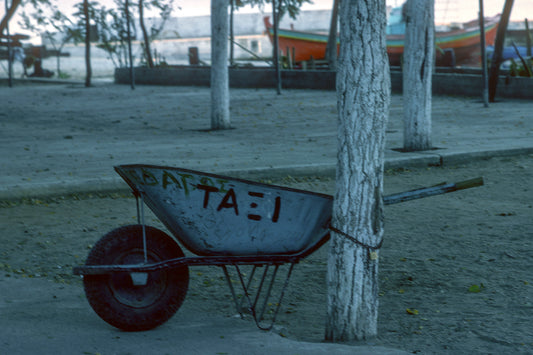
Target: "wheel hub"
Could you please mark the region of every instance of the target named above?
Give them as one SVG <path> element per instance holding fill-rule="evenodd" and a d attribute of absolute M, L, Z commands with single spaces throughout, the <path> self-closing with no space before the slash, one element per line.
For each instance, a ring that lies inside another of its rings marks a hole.
<path fill-rule="evenodd" d="M 145 273 L 115 273 L 110 276 L 109 282 L 109 286 L 116 300 L 125 305 L 135 308 L 145 308 L 157 302 L 166 289 L 166 272 L 162 270 Z M 144 254 L 143 250 L 131 250 L 114 260 L 114 264 L 122 265 L 126 264 L 131 265 L 140 264 L 144 264 Z M 148 257 L 148 263 L 158 262 L 159 258 L 155 255 L 149 252 Z"/>

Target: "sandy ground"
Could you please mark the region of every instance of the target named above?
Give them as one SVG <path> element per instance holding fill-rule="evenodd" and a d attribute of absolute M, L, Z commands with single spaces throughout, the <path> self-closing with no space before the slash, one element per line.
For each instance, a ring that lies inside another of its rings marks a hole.
<path fill-rule="evenodd" d="M 380 289 L 379 338 L 371 343 L 418 353 L 443 353 L 456 354 L 489 353 L 496 354 L 533 353 L 533 334 L 530 329 L 533 310 L 533 183 L 533 155 L 471 162 L 467 165 L 387 171 L 385 176 L 386 194 L 432 185 L 445 181 L 456 181 L 483 176 L 486 184 L 482 187 L 386 207 L 386 223 L 385 242 L 380 253 Z M 80 278 L 72 275 L 71 268 L 83 263 L 92 245 L 107 232 L 121 225 L 136 223 L 135 200 L 127 195 L 82 195 L 49 199 L 2 202 L 0 206 L 0 223 L 4 232 L 0 235 L 0 276 L 3 280 L 10 278 L 40 278 L 52 280 L 77 293 L 83 287 Z M 289 338 L 314 342 L 323 341 L 326 304 L 326 273 L 327 245 L 296 266 L 279 316 L 276 330 Z M 190 269 L 191 283 L 183 308 L 208 314 L 216 314 L 230 317 L 235 315 L 228 288 L 220 270 L 214 267 L 195 267 Z M 268 182 L 333 194 L 334 179 L 309 177 L 301 178 L 288 178 Z M 155 217 L 149 217 L 149 224 L 163 228 Z"/>

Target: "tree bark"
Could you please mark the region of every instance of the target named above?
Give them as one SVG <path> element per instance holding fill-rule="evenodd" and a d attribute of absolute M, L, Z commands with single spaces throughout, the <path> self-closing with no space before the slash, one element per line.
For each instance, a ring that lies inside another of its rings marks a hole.
<path fill-rule="evenodd" d="M 12 15 L 9 10 L 8 1 L 6 0 L 5 5 L 6 14 L 4 19 L 7 19 L 4 24 L 0 30 L 0 35 L 2 35 L 5 27 L 7 40 L 8 68 L 8 86 L 11 87 L 13 86 L 13 65 L 12 67 L 13 57 L 12 43 L 10 37 L 9 20 Z"/>
<path fill-rule="evenodd" d="M 282 94 L 281 93 L 281 75 L 279 57 L 280 52 L 279 45 L 279 39 L 278 32 L 279 28 L 280 16 L 281 12 L 279 8 L 276 0 L 272 0 L 273 25 L 274 36 L 273 51 L 273 59 L 275 68 L 276 78 L 276 90 L 278 95 Z"/>
<path fill-rule="evenodd" d="M 8 24 L 12 17 L 16 11 L 17 7 L 21 4 L 21 0 L 13 0 L 10 5 L 6 0 L 5 3 L 5 15 L 0 22 L 0 34 L 2 34 L 4 30 L 8 27 Z"/>
<path fill-rule="evenodd" d="M 228 57 L 228 34 L 229 30 L 228 17 L 228 5 L 227 1 L 211 0 L 211 127 L 213 130 L 226 129 L 230 129 L 229 98 Z"/>
<path fill-rule="evenodd" d="M 435 50 L 434 35 L 434 0 L 407 0 L 407 6 L 406 30 L 405 39 L 403 74 L 404 120 L 404 151 L 419 151 L 428 150 L 432 148 L 431 136 L 432 76 Z"/>
<path fill-rule="evenodd" d="M 487 65 L 486 42 L 485 22 L 484 15 L 484 0 L 479 0 L 479 16 L 480 38 L 481 53 L 482 73 L 483 84 L 482 95 L 483 99 L 484 107 L 489 107 L 488 88 L 488 74 Z"/>
<path fill-rule="evenodd" d="M 368 339 L 377 336 L 378 298 L 378 256 L 383 233 L 383 203 L 382 196 L 385 131 L 390 102 L 390 78 L 388 57 L 386 51 L 386 5 L 384 0 L 342 0 L 340 7 L 340 52 L 337 71 L 338 137 L 337 187 L 333 209 L 331 238 L 327 273 L 328 283 L 326 339 L 332 341 L 347 341 Z"/>
<path fill-rule="evenodd" d="M 130 86 L 133 91 L 135 88 L 135 81 L 133 65 L 132 47 L 131 32 L 131 22 L 129 6 L 129 0 L 125 0 L 125 13 L 127 24 L 127 31 L 128 53 L 128 60 L 127 60 L 129 68 L 130 82 Z"/>
<path fill-rule="evenodd" d="M 328 41 L 326 51 L 326 56 L 328 64 L 330 70 L 335 71 L 336 69 L 338 52 L 337 47 L 337 28 L 338 16 L 339 0 L 334 0 L 332 11 Z"/>
<path fill-rule="evenodd" d="M 90 30 L 90 22 L 89 5 L 88 0 L 83 0 L 83 8 L 85 19 L 85 31 L 86 29 L 85 38 L 85 52 L 86 72 L 85 87 L 90 87 L 91 85 L 92 70 L 90 58 L 91 57 Z"/>
<path fill-rule="evenodd" d="M 524 23 L 525 21 L 526 37 L 526 55 L 527 57 L 531 57 L 532 55 L 532 41 L 531 34 L 529 26 L 529 23 L 527 18 L 525 18 Z"/>
<path fill-rule="evenodd" d="M 235 4 L 235 0 L 230 0 L 230 20 L 229 24 L 230 40 L 230 58 L 229 62 L 232 67 L 234 64 L 234 43 L 235 39 L 234 32 L 234 18 Z"/>
<path fill-rule="evenodd" d="M 489 78 L 489 102 L 495 102 L 495 98 L 496 94 L 499 75 L 500 66 L 502 61 L 502 56 L 505 37 L 505 33 L 507 29 L 508 24 L 514 0 L 506 0 L 504 6 L 503 12 L 500 19 L 494 45 L 494 51 L 491 60 L 491 64 Z"/>
<path fill-rule="evenodd" d="M 58 55 L 56 57 L 56 63 L 57 77 L 60 78 L 61 78 L 62 74 L 61 76 L 60 65 L 60 58 L 59 53 L 61 52 L 61 48 L 58 52 Z"/>
<path fill-rule="evenodd" d="M 144 48 L 147 64 L 149 68 L 153 68 L 154 64 L 151 52 L 150 38 L 147 31 L 144 20 L 144 5 L 143 0 L 139 0 L 139 5 L 138 3 L 139 11 L 139 19 L 140 25 L 143 35 L 144 44 Z"/>

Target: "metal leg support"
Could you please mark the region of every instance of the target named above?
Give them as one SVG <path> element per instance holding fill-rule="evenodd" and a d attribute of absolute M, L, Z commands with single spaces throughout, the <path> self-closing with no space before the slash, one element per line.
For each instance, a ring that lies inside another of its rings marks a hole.
<path fill-rule="evenodd" d="M 141 194 L 134 194 L 136 199 L 137 219 L 139 224 L 141 224 L 142 228 L 143 244 L 144 258 L 144 262 L 147 263 L 147 254 L 146 233 L 145 223 L 144 206 L 144 197 L 143 193 L 139 193 Z M 139 195 L 140 197 L 140 202 L 139 199 Z"/>
<path fill-rule="evenodd" d="M 267 287 L 262 305 L 260 309 L 257 308 L 258 301 L 262 294 L 264 283 L 266 279 L 269 268 L 268 265 L 265 265 L 265 270 L 259 281 L 259 285 L 254 298 L 250 293 L 252 283 L 252 279 L 255 273 L 257 266 L 254 267 L 248 281 L 246 282 L 240 269 L 236 264 L 235 266 L 237 274 L 251 313 L 258 328 L 267 331 L 272 329 L 280 309 L 282 301 L 295 263 L 291 263 L 288 270 L 287 275 L 278 299 L 271 323 L 267 326 L 262 326 L 260 323 L 262 320 L 268 304 L 280 265 L 276 265 Z M 221 266 L 225 275 L 237 309 L 242 318 L 242 301 L 244 300 L 239 301 L 236 295 L 235 290 L 231 282 L 230 276 L 226 266 Z M 254 300 L 252 303 L 252 297 Z"/>

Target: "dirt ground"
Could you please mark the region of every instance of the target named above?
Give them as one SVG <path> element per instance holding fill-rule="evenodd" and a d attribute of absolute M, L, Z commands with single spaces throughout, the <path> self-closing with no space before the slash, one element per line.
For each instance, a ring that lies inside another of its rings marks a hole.
<path fill-rule="evenodd" d="M 485 178 L 485 186 L 386 207 L 385 243 L 380 253 L 380 280 L 379 337 L 371 343 L 418 353 L 440 353 L 459 354 L 482 353 L 505 354 L 516 353 L 533 354 L 533 334 L 531 327 L 533 309 L 533 155 L 472 162 L 467 165 L 386 171 L 384 193 L 389 194 L 448 181 L 453 182 L 481 176 Z M 72 267 L 83 263 L 92 245 L 107 232 L 119 226 L 136 222 L 135 200 L 127 195 L 85 195 L 47 199 L 0 203 L 0 223 L 4 232 L 0 235 L 0 268 L 3 278 L 46 278 L 78 288 L 82 287 L 81 278 L 72 275 Z M 323 341 L 326 305 L 326 263 L 328 250 L 327 245 L 296 266 L 277 321 L 277 331 L 290 338 L 314 342 Z M 190 269 L 191 281 L 188 295 L 183 306 L 207 313 L 230 316 L 235 314 L 229 290 L 220 270 L 214 267 L 195 267 Z M 308 177 L 288 178 L 267 182 L 332 194 L 334 190 L 334 179 Z M 163 228 L 155 217 L 149 217 L 149 224 Z"/>

